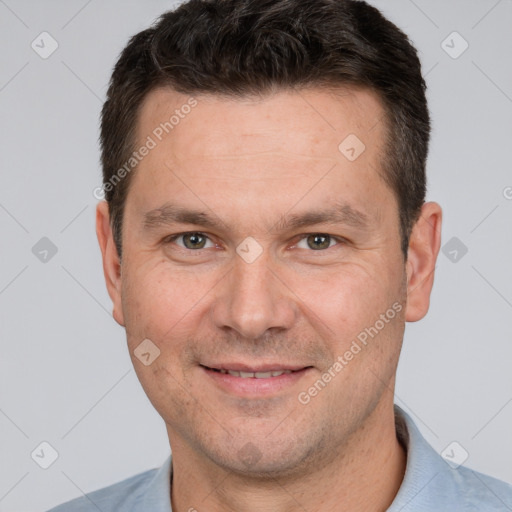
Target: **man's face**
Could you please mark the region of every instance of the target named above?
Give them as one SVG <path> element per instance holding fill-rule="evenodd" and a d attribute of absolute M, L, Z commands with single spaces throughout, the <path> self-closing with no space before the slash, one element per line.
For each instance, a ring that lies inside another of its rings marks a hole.
<path fill-rule="evenodd" d="M 373 94 L 352 88 L 335 95 L 320 89 L 297 92 L 281 92 L 263 100 L 232 100 L 196 95 L 197 105 L 159 142 L 153 132 L 190 98 L 168 90 L 153 91 L 146 99 L 139 117 L 137 148 L 151 135 L 157 144 L 142 161 L 132 177 L 124 212 L 120 285 L 114 298 L 115 318 L 126 327 L 129 348 L 137 374 L 149 398 L 167 424 L 173 451 L 186 448 L 225 468 L 245 473 L 286 474 L 306 459 L 331 457 L 382 401 L 390 399 L 403 334 L 407 279 L 400 244 L 397 200 L 379 174 L 385 134 L 382 106 Z M 160 355 L 146 367 L 133 352 L 147 338 L 160 350 Z M 263 372 L 263 378 L 237 376 L 223 371 Z M 287 371 L 272 377 L 267 372 Z"/>

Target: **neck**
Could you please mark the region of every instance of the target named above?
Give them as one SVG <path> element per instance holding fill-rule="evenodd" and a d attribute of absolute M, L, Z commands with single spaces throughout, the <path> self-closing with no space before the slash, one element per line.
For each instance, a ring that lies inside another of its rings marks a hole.
<path fill-rule="evenodd" d="M 322 466 L 313 468 L 300 476 L 263 479 L 249 478 L 221 468 L 192 450 L 185 442 L 181 443 L 174 436 L 172 444 L 173 463 L 173 477 L 171 497 L 173 512 L 189 512 L 207 510 L 211 512 L 250 512 L 257 510 L 264 512 L 289 512 L 299 510 L 307 510 L 311 512 L 382 512 L 388 509 L 397 493 L 404 476 L 406 461 L 406 454 L 396 437 L 392 398 L 385 403 L 381 402 L 360 427 L 350 437 L 336 455 Z"/>

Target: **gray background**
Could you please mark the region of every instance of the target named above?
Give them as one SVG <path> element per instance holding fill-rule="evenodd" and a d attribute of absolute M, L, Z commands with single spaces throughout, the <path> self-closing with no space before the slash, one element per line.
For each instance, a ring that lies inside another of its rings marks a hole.
<path fill-rule="evenodd" d="M 139 386 L 126 350 L 124 331 L 111 318 L 111 304 L 105 288 L 94 227 L 94 188 L 101 183 L 97 140 L 99 114 L 112 66 L 129 36 L 145 28 L 174 3 L 162 0 L 54 1 L 0 0 L 0 90 L 1 148 L 0 226 L 3 240 L 0 253 L 0 455 L 0 511 L 38 511 L 161 464 L 169 452 L 164 426 Z M 412 37 L 419 50 L 427 78 L 434 131 L 429 162 L 429 197 L 444 205 L 443 245 L 450 244 L 439 258 L 431 310 L 425 321 L 407 326 L 405 345 L 398 376 L 396 402 L 412 415 L 426 438 L 440 453 L 454 440 L 469 453 L 466 465 L 512 483 L 512 377 L 512 278 L 510 266 L 512 245 L 512 178 L 510 158 L 512 139 L 512 2 L 508 0 L 455 1 L 385 0 L 373 2 Z M 43 440 L 51 444 L 60 456 L 47 470 L 41 468 L 30 456 Z M 45 60 L 30 47 L 33 40 L 41 46 L 40 32 L 48 31 L 60 46 Z M 45 236 L 57 247 L 57 254 L 37 252 L 45 249 Z M 453 33 L 457 31 L 470 47 L 456 59 L 465 42 Z"/>

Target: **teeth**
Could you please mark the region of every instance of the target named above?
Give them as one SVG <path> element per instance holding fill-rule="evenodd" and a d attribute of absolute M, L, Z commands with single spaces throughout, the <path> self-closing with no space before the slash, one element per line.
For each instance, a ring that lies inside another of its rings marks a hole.
<path fill-rule="evenodd" d="M 257 372 L 254 374 L 256 378 L 270 378 L 272 375 L 273 377 L 272 372 L 268 371 L 270 372 Z"/>
<path fill-rule="evenodd" d="M 220 372 L 226 374 L 226 373 L 233 376 L 237 377 L 246 378 L 266 378 L 275 377 L 279 376 L 283 374 L 289 374 L 293 372 L 290 370 L 280 370 L 264 372 L 250 372 L 227 370 L 221 369 Z"/>

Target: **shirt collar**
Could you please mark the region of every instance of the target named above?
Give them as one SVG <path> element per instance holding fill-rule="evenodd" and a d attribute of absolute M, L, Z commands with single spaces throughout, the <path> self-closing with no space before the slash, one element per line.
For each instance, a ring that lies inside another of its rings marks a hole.
<path fill-rule="evenodd" d="M 170 455 L 163 464 L 157 471 L 153 477 L 149 482 L 141 499 L 141 510 L 155 512 L 172 512 L 171 504 L 170 500 L 171 496 L 172 466 L 172 458 Z"/>
<path fill-rule="evenodd" d="M 394 406 L 397 438 L 406 451 L 407 457 L 405 475 L 398 492 L 387 512 L 396 512 L 410 510 L 423 510 L 420 505 L 426 497 L 432 494 L 432 486 L 436 485 L 439 478 L 452 478 L 447 464 L 427 442 L 422 435 L 409 415 L 396 405 Z"/>

